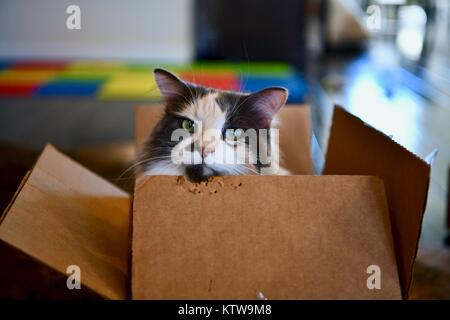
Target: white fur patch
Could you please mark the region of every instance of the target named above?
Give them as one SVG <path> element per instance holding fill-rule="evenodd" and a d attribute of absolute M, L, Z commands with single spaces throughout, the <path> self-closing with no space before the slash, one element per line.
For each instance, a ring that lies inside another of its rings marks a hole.
<path fill-rule="evenodd" d="M 183 175 L 185 174 L 183 165 L 178 165 L 174 164 L 171 160 L 166 160 L 164 161 L 159 161 L 154 163 L 148 167 L 146 169 L 142 174 L 143 175 L 153 176 L 156 175 L 177 175 L 175 176 Z"/>
<path fill-rule="evenodd" d="M 226 120 L 226 116 L 217 103 L 216 100 L 218 93 L 211 93 L 195 101 L 189 105 L 182 111 L 176 114 L 178 115 L 192 120 L 195 122 L 201 122 L 204 130 L 215 129 L 221 131 Z"/>
<path fill-rule="evenodd" d="M 203 160 L 206 164 L 219 163 L 224 163 L 225 160 L 223 154 L 233 152 L 233 148 L 225 143 L 222 138 L 222 130 L 226 120 L 226 115 L 219 106 L 216 101 L 218 93 L 211 93 L 197 100 L 189 105 L 182 111 L 176 114 L 189 119 L 195 122 L 200 129 L 198 134 L 184 140 L 177 145 L 173 150 L 173 154 L 178 155 L 182 153 L 182 158 L 191 161 L 190 164 L 202 163 L 202 156 L 200 146 L 208 146 L 214 150 L 211 153 L 207 154 Z M 194 141 L 198 147 L 191 153 L 190 146 Z M 178 157 L 177 161 L 181 160 Z"/>

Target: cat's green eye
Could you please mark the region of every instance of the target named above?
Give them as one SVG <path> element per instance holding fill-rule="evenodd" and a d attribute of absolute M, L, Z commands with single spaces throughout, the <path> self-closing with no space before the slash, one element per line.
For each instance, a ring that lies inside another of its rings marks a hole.
<path fill-rule="evenodd" d="M 244 130 L 240 129 L 228 129 L 225 131 L 226 139 L 230 140 L 239 139 L 243 136 L 244 132 Z"/>
<path fill-rule="evenodd" d="M 239 128 L 239 129 L 234 130 L 234 137 L 238 139 L 242 137 L 244 133 L 244 130 Z"/>
<path fill-rule="evenodd" d="M 229 140 L 234 140 L 234 130 L 230 129 L 226 129 L 228 130 L 225 130 L 226 139 Z"/>
<path fill-rule="evenodd" d="M 188 132 L 191 133 L 193 133 L 195 128 L 195 124 L 192 120 L 184 119 L 182 122 L 182 128 Z"/>

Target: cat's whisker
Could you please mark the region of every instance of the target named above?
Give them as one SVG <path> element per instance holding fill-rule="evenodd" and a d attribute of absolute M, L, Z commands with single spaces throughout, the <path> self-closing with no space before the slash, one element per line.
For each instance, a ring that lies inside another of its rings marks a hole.
<path fill-rule="evenodd" d="M 254 174 L 259 175 L 259 172 L 254 169 L 244 165 L 232 165 L 220 164 L 212 167 L 217 167 L 215 168 L 219 170 L 217 171 L 225 171 L 227 175 L 228 174 L 235 175 L 241 175 Z"/>
<path fill-rule="evenodd" d="M 147 163 L 156 160 L 160 160 L 169 159 L 172 157 L 170 156 L 160 156 L 158 157 L 153 157 L 142 160 L 137 162 L 130 166 L 125 170 L 121 173 L 117 179 L 121 179 L 123 175 L 124 175 L 131 170 L 145 163 Z"/>

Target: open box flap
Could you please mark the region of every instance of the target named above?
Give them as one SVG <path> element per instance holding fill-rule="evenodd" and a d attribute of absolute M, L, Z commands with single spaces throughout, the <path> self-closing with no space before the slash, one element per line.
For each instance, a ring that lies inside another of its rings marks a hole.
<path fill-rule="evenodd" d="M 326 158 L 324 174 L 329 175 L 372 175 L 381 177 L 384 181 L 390 216 L 399 274 L 403 297 L 407 298 L 412 276 L 413 266 L 417 251 L 418 244 L 427 197 L 430 173 L 430 165 L 388 137 L 349 113 L 337 105 L 334 110 L 334 114 Z"/>
<path fill-rule="evenodd" d="M 0 217 L 0 226 L 4 218 L 15 201 L 15 200 L 25 184 L 28 180 L 29 177 L 31 173 L 31 171 L 27 171 L 25 175 L 22 179 L 17 189 L 14 194 L 9 203 L 1 214 Z"/>
<path fill-rule="evenodd" d="M 160 176 L 144 177 L 137 180 L 133 210 L 132 299 L 257 299 L 259 291 L 268 299 L 401 299 L 401 294 L 383 183 L 380 178 L 369 176 L 299 176 L 239 176 L 217 177 L 207 183 L 193 184 L 180 177 Z M 381 269 L 381 289 L 368 289 L 368 267 L 375 265 Z"/>
<path fill-rule="evenodd" d="M 7 210 L 0 225 L 0 239 L 6 242 L 65 275 L 68 266 L 75 265 L 80 266 L 82 284 L 104 297 L 114 299 L 125 299 L 129 292 L 129 274 L 131 219 L 130 196 L 62 154 L 50 145 L 47 145 L 28 178 Z"/>
<path fill-rule="evenodd" d="M 294 174 L 313 174 L 313 167 L 311 153 L 311 137 L 310 114 L 310 110 L 307 106 L 301 105 L 291 105 L 282 108 L 278 115 L 280 126 L 280 146 L 282 158 L 282 163 L 288 170 Z M 135 138 L 137 149 L 139 149 L 144 141 L 150 133 L 163 114 L 164 110 L 161 105 L 145 105 L 136 107 L 135 112 Z"/>

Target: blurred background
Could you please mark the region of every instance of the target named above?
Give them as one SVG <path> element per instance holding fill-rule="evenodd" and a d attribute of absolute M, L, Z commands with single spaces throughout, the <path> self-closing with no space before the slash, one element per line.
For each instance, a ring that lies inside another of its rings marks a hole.
<path fill-rule="evenodd" d="M 449 225 L 450 129 L 450 43 L 450 0 L 214 0 L 125 0 L 0 0 L 0 210 L 5 208 L 25 173 L 30 169 L 44 145 L 50 142 L 97 173 L 131 192 L 134 179 L 126 170 L 133 162 L 134 105 L 159 102 L 160 96 L 150 73 L 155 66 L 165 67 L 189 81 L 218 88 L 251 91 L 272 85 L 286 86 L 290 91 L 289 103 L 311 105 L 315 147 L 325 154 L 334 103 L 340 104 L 424 159 L 437 148 L 439 153 L 433 164 L 430 188 L 414 278 L 412 298 L 450 298 L 450 253 L 445 243 Z M 19 292 L 17 281 L 29 282 L 24 275 L 29 267 L 23 257 L 17 256 L 16 261 L 1 259 L 0 283 L 4 283 L 1 297 L 50 297 L 57 290 Z M 0 254 L 11 254 L 10 248 L 1 245 Z M 7 288 L 5 279 L 14 279 L 16 285 Z M 16 280 L 10 269 L 23 276 Z M 320 170 L 321 162 L 318 156 L 316 166 Z"/>

